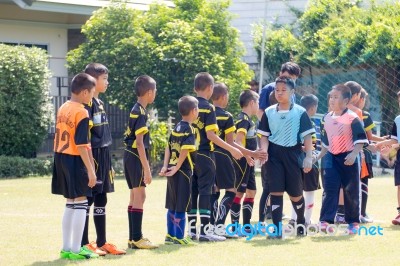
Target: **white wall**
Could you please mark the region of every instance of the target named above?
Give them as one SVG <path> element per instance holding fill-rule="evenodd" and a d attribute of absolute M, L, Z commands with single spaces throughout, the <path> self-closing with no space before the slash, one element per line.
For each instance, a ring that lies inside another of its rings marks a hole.
<path fill-rule="evenodd" d="M 285 0 L 287 1 L 279 0 L 232 0 L 232 3 L 229 9 L 236 17 L 232 20 L 232 26 L 236 27 L 240 32 L 240 38 L 246 48 L 246 54 L 243 59 L 246 63 L 250 64 L 253 69 L 257 68 L 258 62 L 255 51 L 253 48 L 253 41 L 251 35 L 252 28 L 251 24 L 263 21 L 265 7 L 267 4 L 267 21 L 275 21 L 281 24 L 292 22 L 295 18 L 289 10 L 288 6 L 294 7 L 301 10 L 304 10 L 308 1 L 306 0 Z"/>
<path fill-rule="evenodd" d="M 0 42 L 21 43 L 27 43 L 47 45 L 49 54 L 50 55 L 49 66 L 53 76 L 67 77 L 66 61 L 65 58 L 67 51 L 67 29 L 57 24 L 34 23 L 22 22 L 17 23 L 6 21 L 0 21 Z M 58 90 L 55 78 L 51 78 L 51 89 L 50 91 L 51 95 L 58 95 Z M 67 89 L 63 88 L 62 95 L 67 95 Z"/>

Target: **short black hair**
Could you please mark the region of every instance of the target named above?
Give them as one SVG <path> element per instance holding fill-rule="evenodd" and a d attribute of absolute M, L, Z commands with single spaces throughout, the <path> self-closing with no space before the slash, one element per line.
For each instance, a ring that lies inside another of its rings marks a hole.
<path fill-rule="evenodd" d="M 212 96 L 211 95 L 211 100 L 215 101 L 224 96 L 228 94 L 228 88 L 226 84 L 222 83 L 215 83 Z"/>
<path fill-rule="evenodd" d="M 107 68 L 103 65 L 99 63 L 91 63 L 86 66 L 84 72 L 90 75 L 96 79 L 97 79 L 103 74 L 108 74 L 109 72 Z"/>
<path fill-rule="evenodd" d="M 344 84 L 345 86 L 346 84 L 347 88 L 348 86 L 351 92 L 351 95 L 357 94 L 361 92 L 362 86 L 358 83 L 354 81 L 349 81 Z"/>
<path fill-rule="evenodd" d="M 367 98 L 368 94 L 366 90 L 363 88 L 362 88 L 360 92 L 360 99 L 364 99 Z"/>
<path fill-rule="evenodd" d="M 208 86 L 213 85 L 214 85 L 214 78 L 207 72 L 200 72 L 195 76 L 194 83 L 194 89 L 197 91 L 201 91 L 205 90 Z"/>
<path fill-rule="evenodd" d="M 185 116 L 189 115 L 192 110 L 196 108 L 198 108 L 198 101 L 195 97 L 191 96 L 184 96 L 179 99 L 178 104 L 179 114 L 180 112 L 181 116 Z"/>
<path fill-rule="evenodd" d="M 73 77 L 71 84 L 71 92 L 74 94 L 80 94 L 82 91 L 87 90 L 89 91 L 93 89 L 96 85 L 96 79 L 91 76 L 91 75 L 84 73 L 79 73 Z"/>
<path fill-rule="evenodd" d="M 249 89 L 245 89 L 247 90 L 242 91 L 239 97 L 239 103 L 241 108 L 248 106 L 249 103 L 254 100 L 254 101 L 258 101 L 259 99 L 259 95 L 253 91 Z"/>
<path fill-rule="evenodd" d="M 294 75 L 298 77 L 299 77 L 301 73 L 301 69 L 300 68 L 296 63 L 292 62 L 287 62 L 283 64 L 282 64 L 280 73 L 288 72 L 290 75 Z"/>
<path fill-rule="evenodd" d="M 348 99 L 350 100 L 352 96 L 352 94 L 350 88 L 344 84 L 337 84 L 332 87 L 332 90 L 336 90 L 340 92 L 343 98 L 344 99 Z"/>
<path fill-rule="evenodd" d="M 275 81 L 276 84 L 281 83 L 287 84 L 285 85 L 291 89 L 294 89 L 295 88 L 295 84 L 294 80 L 291 79 L 284 76 L 279 76 L 281 77 L 278 77 Z"/>
<path fill-rule="evenodd" d="M 307 94 L 309 95 L 302 96 L 300 100 L 300 105 L 306 109 L 308 111 L 309 109 L 318 105 L 318 101 L 319 101 L 317 97 L 313 94 Z"/>
<path fill-rule="evenodd" d="M 135 81 L 134 90 L 137 96 L 140 97 L 146 94 L 148 91 L 153 90 L 155 89 L 156 85 L 156 81 L 151 77 L 147 75 L 140 75 Z"/>
<path fill-rule="evenodd" d="M 270 92 L 269 99 L 269 104 L 270 106 L 278 103 L 278 102 L 275 95 L 275 91 L 274 90 Z"/>

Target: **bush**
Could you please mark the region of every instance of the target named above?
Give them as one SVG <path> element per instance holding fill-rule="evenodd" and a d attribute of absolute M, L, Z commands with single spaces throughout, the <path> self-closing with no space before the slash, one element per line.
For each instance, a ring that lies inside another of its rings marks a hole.
<path fill-rule="evenodd" d="M 50 100 L 49 93 L 49 83 L 50 73 L 48 69 L 48 56 L 44 50 L 37 48 L 29 48 L 21 46 L 12 46 L 0 44 L 0 135 L 0 155 L 30 157 L 34 157 L 38 148 L 39 148 L 47 134 L 51 119 L 51 115 L 53 107 Z"/>
<path fill-rule="evenodd" d="M 164 122 L 160 122 L 156 120 L 152 120 L 150 123 L 150 129 L 149 127 L 151 140 L 150 147 L 150 163 L 154 172 L 161 170 L 156 168 L 160 167 L 163 163 L 165 150 L 166 144 L 167 146 L 170 130 L 168 123 Z"/>
<path fill-rule="evenodd" d="M 51 159 L 29 159 L 21 157 L 0 156 L 0 178 L 14 177 L 35 176 L 50 175 L 52 172 L 52 168 L 53 164 Z"/>

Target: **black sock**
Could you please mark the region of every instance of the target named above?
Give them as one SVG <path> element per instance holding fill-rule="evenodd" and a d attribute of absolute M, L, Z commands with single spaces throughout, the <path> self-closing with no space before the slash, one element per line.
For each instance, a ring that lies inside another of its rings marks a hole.
<path fill-rule="evenodd" d="M 232 224 L 239 223 L 241 207 L 241 198 L 237 197 L 235 197 L 232 204 L 231 209 L 231 222 Z M 234 230 L 237 228 L 234 226 L 231 228 Z"/>
<path fill-rule="evenodd" d="M 304 224 L 305 222 L 304 212 L 305 210 L 305 204 L 304 197 L 303 197 L 298 201 L 297 202 L 291 201 L 294 209 L 296 213 L 297 217 L 297 224 Z"/>
<path fill-rule="evenodd" d="M 254 198 L 245 198 L 243 202 L 242 210 L 243 214 L 243 225 L 250 224 L 254 202 Z"/>
<path fill-rule="evenodd" d="M 283 202 L 283 196 L 270 195 L 270 200 L 271 210 L 272 220 L 275 226 L 277 226 L 278 229 L 279 227 L 279 223 L 282 222 L 282 218 Z"/>
<path fill-rule="evenodd" d="M 364 218 L 366 215 L 366 209 L 368 197 L 368 178 L 362 178 L 361 181 L 361 191 L 362 195 L 361 200 L 361 214 Z"/>
<path fill-rule="evenodd" d="M 200 235 L 205 235 L 205 231 L 204 230 L 206 226 L 210 223 L 210 195 L 200 195 L 199 198 L 199 209 L 201 226 L 200 229 Z"/>
<path fill-rule="evenodd" d="M 140 209 L 132 208 L 132 240 L 136 242 L 137 241 L 139 241 L 142 237 L 142 227 L 143 213 L 143 209 Z"/>
<path fill-rule="evenodd" d="M 100 193 L 102 194 L 97 194 L 94 198 L 94 208 L 93 217 L 96 230 L 97 238 L 96 242 L 98 247 L 102 247 L 106 242 L 106 211 L 105 207 L 107 203 L 107 194 L 105 193 Z"/>
<path fill-rule="evenodd" d="M 342 216 L 346 215 L 345 214 L 345 209 L 344 205 L 338 205 L 337 211 L 337 215 Z"/>
<path fill-rule="evenodd" d="M 230 211 L 236 193 L 230 191 L 226 191 L 224 196 L 221 201 L 219 205 L 218 212 L 218 217 L 216 222 L 217 226 L 219 224 L 225 224 L 226 218 L 228 214 Z"/>
<path fill-rule="evenodd" d="M 397 208 L 398 214 L 400 214 L 400 207 Z"/>
<path fill-rule="evenodd" d="M 267 207 L 266 209 L 267 203 L 267 201 L 269 193 L 267 189 L 263 189 L 263 191 L 260 199 L 259 206 L 259 222 L 263 222 L 265 221 L 266 213 Z"/>
<path fill-rule="evenodd" d="M 83 246 L 89 244 L 88 231 L 89 217 L 90 211 L 90 207 L 93 203 L 93 197 L 87 197 L 88 203 L 88 207 L 86 213 L 86 219 L 83 233 L 82 237 L 81 246 Z"/>
<path fill-rule="evenodd" d="M 211 207 L 210 212 L 211 210 L 210 218 L 210 222 L 213 226 L 214 225 L 217 219 L 218 211 L 218 200 L 220 196 L 220 192 L 217 192 L 211 195 L 211 200 L 210 205 Z"/>
<path fill-rule="evenodd" d="M 133 220 L 132 217 L 133 213 L 132 210 L 132 206 L 128 206 L 128 216 L 129 232 L 129 240 L 130 242 L 133 238 L 133 233 L 132 229 L 133 231 L 132 224 Z"/>

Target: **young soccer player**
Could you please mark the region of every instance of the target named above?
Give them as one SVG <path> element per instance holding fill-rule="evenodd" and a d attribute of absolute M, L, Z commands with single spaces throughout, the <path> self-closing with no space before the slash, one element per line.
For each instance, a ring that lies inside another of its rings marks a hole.
<path fill-rule="evenodd" d="M 235 162 L 236 181 L 235 186 L 237 190 L 231 209 L 231 215 L 232 223 L 239 222 L 240 215 L 241 203 L 244 195 L 246 195 L 243 201 L 243 205 L 242 209 L 243 215 L 243 225 L 250 224 L 256 191 L 255 172 L 254 165 L 249 165 L 245 157 Z M 239 100 L 241 111 L 235 124 L 236 128 L 236 137 L 235 142 L 248 150 L 257 151 L 257 139 L 255 123 L 252 120 L 252 116 L 257 116 L 259 95 L 252 90 L 244 90 L 240 95 Z"/>
<path fill-rule="evenodd" d="M 397 150 L 396 158 L 396 162 L 394 165 L 394 182 L 397 189 L 397 197 L 398 205 L 397 210 L 398 214 L 392 221 L 392 225 L 400 225 L 400 165 L 398 162 L 400 159 L 400 114 L 394 120 L 391 134 L 390 139 L 377 143 L 376 146 L 383 153 L 388 155 L 389 151 L 394 149 Z M 400 90 L 397 94 L 397 99 L 400 107 Z"/>
<path fill-rule="evenodd" d="M 258 133 L 262 135 L 260 142 L 262 149 L 267 150 L 268 154 L 266 165 L 266 169 L 267 179 L 270 191 L 270 201 L 272 213 L 272 218 L 274 225 L 278 227 L 282 220 L 283 196 L 284 190 L 288 193 L 293 206 L 297 214 L 297 235 L 305 235 L 306 233 L 304 226 L 305 222 L 304 213 L 305 207 L 303 195 L 302 172 L 303 167 L 306 174 L 312 169 L 312 142 L 311 135 L 316 132 L 305 109 L 291 101 L 295 86 L 294 81 L 285 77 L 278 77 L 276 81 L 275 96 L 279 104 L 267 108 L 263 115 L 259 126 Z M 267 236 L 272 239 L 281 237 L 276 231 L 275 234 Z M 304 144 L 305 158 L 302 148 L 302 141 Z"/>
<path fill-rule="evenodd" d="M 130 190 L 130 199 L 128 207 L 129 235 L 128 247 L 135 249 L 153 249 L 159 247 L 143 237 L 142 231 L 143 207 L 146 195 L 145 191 L 145 187 L 151 183 L 152 177 L 148 159 L 149 137 L 149 130 L 147 126 L 148 115 L 146 109 L 147 105 L 153 103 L 156 96 L 156 83 L 154 79 L 146 75 L 138 77 L 135 82 L 134 90 L 138 99 L 131 111 L 127 129 L 125 133 L 124 144 L 125 142 L 124 159 L 124 171 L 128 186 Z"/>
<path fill-rule="evenodd" d="M 320 189 L 319 176 L 319 169 L 318 161 L 314 162 L 314 163 L 311 171 L 303 175 L 303 184 L 305 207 L 305 220 L 306 224 L 311 224 L 311 218 L 314 206 L 314 198 L 316 190 Z M 314 94 L 310 94 L 302 97 L 300 101 L 301 106 L 306 109 L 307 115 L 311 118 L 316 114 L 318 106 L 318 99 Z M 312 134 L 313 154 L 315 156 L 317 156 L 317 137 L 316 133 Z M 297 218 L 296 212 L 292 207 L 292 219 L 288 222 L 294 225 Z M 315 125 L 313 121 L 311 121 L 314 127 L 315 129 Z"/>
<path fill-rule="evenodd" d="M 176 125 L 169 138 L 168 144 L 165 151 L 164 165 L 160 172 L 160 176 L 167 176 L 166 210 L 168 208 L 167 217 L 167 234 L 165 240 L 165 244 L 172 244 L 189 245 L 193 243 L 190 237 L 184 238 L 186 221 L 185 212 L 189 212 L 191 197 L 191 181 L 194 167 L 191 153 L 196 150 L 195 143 L 195 133 L 194 129 L 191 125 L 198 116 L 198 100 L 192 96 L 185 96 L 179 99 L 178 106 L 179 112 L 183 119 Z"/>
<path fill-rule="evenodd" d="M 54 161 L 52 183 L 52 193 L 62 195 L 67 199 L 62 222 L 63 246 L 59 256 L 64 259 L 77 260 L 98 257 L 98 255 L 92 252 L 85 247 L 81 247 L 81 243 L 85 222 L 86 210 L 88 207 L 87 197 L 93 196 L 91 188 L 95 186 L 96 182 L 96 176 L 89 138 L 89 118 L 88 113 L 83 104 L 89 103 L 93 96 L 96 84 L 96 80 L 88 74 L 82 73 L 74 77 L 71 84 L 71 99 L 62 105 L 59 109 L 57 115 L 56 128 L 56 132 L 54 140 Z"/>
<path fill-rule="evenodd" d="M 199 209 L 201 225 L 198 240 L 201 241 L 224 241 L 226 237 L 221 237 L 216 235 L 211 232 L 206 234 L 205 230 L 210 221 L 210 204 L 213 184 L 215 184 L 215 176 L 216 170 L 214 152 L 214 144 L 219 146 L 229 151 L 234 158 L 238 159 L 243 156 L 240 150 L 228 144 L 217 136 L 218 129 L 215 112 L 215 107 L 208 102 L 213 93 L 214 80 L 210 73 L 202 72 L 195 75 L 194 86 L 194 91 L 196 92 L 199 103 L 199 115 L 195 122 L 192 124 L 196 132 L 196 146 L 198 150 L 195 162 L 195 168 L 192 183 L 192 208 L 188 214 L 189 234 L 193 240 L 197 238 L 197 232 L 196 228 L 197 218 L 197 212 Z"/>
<path fill-rule="evenodd" d="M 351 98 L 351 90 L 345 85 L 339 84 L 334 86 L 330 92 L 329 104 L 332 111 L 326 114 L 321 121 L 321 129 L 322 149 L 317 160 L 325 156 L 323 163 L 325 173 L 323 181 L 324 192 L 320 216 L 320 229 L 323 231 L 327 230 L 327 226 L 334 221 L 337 209 L 340 186 L 343 190 L 345 207 L 345 221 L 349 224 L 348 228 L 351 235 L 358 229 L 360 220 L 360 184 L 359 155 L 364 145 L 369 144 L 361 122 L 357 115 L 349 110 L 347 106 Z"/>
<path fill-rule="evenodd" d="M 115 245 L 106 241 L 106 215 L 107 193 L 114 192 L 114 171 L 112 167 L 109 147 L 112 143 L 112 139 L 109 125 L 103 102 L 99 98 L 99 94 L 106 92 L 108 85 L 108 70 L 104 65 L 96 63 L 91 63 L 85 67 L 85 72 L 96 79 L 96 84 L 94 96 L 89 104 L 84 106 L 88 110 L 90 122 L 90 135 L 93 158 L 94 158 L 97 181 L 96 186 L 92 189 L 93 197 L 88 197 L 88 204 L 85 227 L 82 239 L 82 246 L 86 245 L 92 251 L 99 255 L 107 255 L 105 254 L 119 255 L 126 254 L 125 250 L 118 249 Z M 93 219 L 95 225 L 97 238 L 96 242 L 89 243 L 88 233 L 88 229 L 90 206 L 94 203 Z"/>

